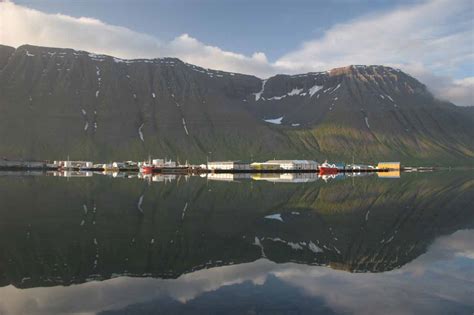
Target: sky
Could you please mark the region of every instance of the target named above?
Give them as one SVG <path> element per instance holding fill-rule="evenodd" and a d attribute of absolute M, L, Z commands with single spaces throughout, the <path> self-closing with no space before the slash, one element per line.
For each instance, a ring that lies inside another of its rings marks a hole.
<path fill-rule="evenodd" d="M 474 1 L 470 0 L 315 0 L 174 0 L 159 1 L 143 0 L 84 0 L 72 1 L 50 0 L 0 0 L 0 44 L 17 47 L 23 44 L 73 48 L 125 58 L 177 57 L 187 62 L 208 68 L 251 74 L 264 78 L 279 73 L 291 74 L 325 70 L 352 64 L 380 64 L 400 68 L 425 83 L 436 96 L 464 106 L 474 106 Z"/>

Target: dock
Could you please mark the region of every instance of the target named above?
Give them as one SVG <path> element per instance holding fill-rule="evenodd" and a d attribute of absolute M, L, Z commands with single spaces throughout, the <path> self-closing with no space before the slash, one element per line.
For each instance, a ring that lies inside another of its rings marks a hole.
<path fill-rule="evenodd" d="M 54 166 L 52 166 L 46 162 L 42 161 L 18 161 L 4 160 L 0 160 L 0 169 L 3 170 L 9 170 L 13 171 L 18 170 L 18 171 L 31 170 L 43 170 L 54 169 Z"/>

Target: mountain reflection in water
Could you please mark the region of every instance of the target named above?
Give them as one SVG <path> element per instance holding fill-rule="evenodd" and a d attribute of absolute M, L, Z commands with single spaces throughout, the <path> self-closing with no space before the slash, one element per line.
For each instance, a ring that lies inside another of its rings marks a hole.
<path fill-rule="evenodd" d="M 169 177 L 165 179 L 115 178 L 96 175 L 84 178 L 61 178 L 50 176 L 0 176 L 0 314 L 22 313 L 116 312 L 166 314 L 185 313 L 268 314 L 297 312 L 301 314 L 364 313 L 472 313 L 474 309 L 474 246 L 471 241 L 474 237 L 474 178 L 470 172 L 437 172 L 426 174 L 402 174 L 400 179 L 378 178 L 375 174 L 361 177 L 322 180 L 311 174 L 271 177 L 252 174 L 251 178 L 231 178 Z"/>

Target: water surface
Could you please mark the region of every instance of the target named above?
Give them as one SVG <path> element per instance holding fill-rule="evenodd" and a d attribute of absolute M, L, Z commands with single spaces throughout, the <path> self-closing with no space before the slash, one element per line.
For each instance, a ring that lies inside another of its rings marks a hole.
<path fill-rule="evenodd" d="M 400 178 L 382 178 L 374 174 L 356 177 L 319 178 L 313 174 L 194 177 L 159 176 L 147 178 L 96 175 L 85 177 L 62 177 L 31 173 L 0 173 L 0 314 L 142 314 L 448 314 L 473 314 L 474 307 L 474 177 L 472 172 L 403 173 Z"/>

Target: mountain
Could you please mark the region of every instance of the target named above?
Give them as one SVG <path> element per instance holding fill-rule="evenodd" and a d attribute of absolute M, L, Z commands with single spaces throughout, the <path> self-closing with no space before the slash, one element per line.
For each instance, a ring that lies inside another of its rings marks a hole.
<path fill-rule="evenodd" d="M 69 155 L 71 159 L 143 159 L 149 155 L 201 162 L 207 159 L 253 159 L 282 158 L 341 159 L 371 162 L 388 159 L 407 163 L 472 165 L 474 154 L 474 112 L 434 98 L 423 84 L 399 70 L 382 66 L 351 66 L 323 72 L 294 75 L 279 75 L 263 80 L 253 76 L 201 68 L 173 58 L 126 60 L 69 49 L 50 48 L 25 45 L 16 49 L 0 45 L 0 156 L 15 159 L 62 159 Z"/>

